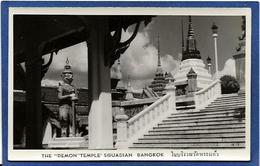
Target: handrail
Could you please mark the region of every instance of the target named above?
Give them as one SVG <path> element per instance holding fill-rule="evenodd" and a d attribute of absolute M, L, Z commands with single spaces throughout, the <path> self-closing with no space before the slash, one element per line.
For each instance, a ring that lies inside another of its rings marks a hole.
<path fill-rule="evenodd" d="M 130 119 L 128 120 L 128 124 L 132 124 L 133 123 L 145 114 L 160 104 L 165 100 L 170 97 L 170 94 L 168 94 L 159 99 L 155 102 L 146 108 L 142 111 L 140 112 L 136 115 Z"/>
<path fill-rule="evenodd" d="M 216 84 L 221 82 L 219 81 L 221 80 L 217 79 L 210 84 L 209 85 L 209 86 L 205 88 L 200 90 L 197 92 L 195 92 L 195 95 L 198 95 L 207 91 L 215 85 Z"/>
<path fill-rule="evenodd" d="M 165 96 L 162 97 L 152 104 L 127 121 L 127 140 L 126 147 L 127 147 L 131 146 L 134 141 L 135 141 L 150 130 L 157 124 L 159 123 L 168 116 L 176 111 L 175 102 L 175 87 L 169 87 L 168 92 Z"/>
<path fill-rule="evenodd" d="M 146 108 L 127 121 L 128 118 L 129 117 L 122 112 L 122 114 L 118 114 L 115 118 L 117 122 L 117 141 L 115 146 L 116 148 L 120 148 L 122 149 L 130 147 L 135 141 L 146 133 L 168 116 L 176 111 L 176 109 L 175 104 L 176 106 L 175 97 L 175 86 L 170 84 L 165 87 L 166 93 L 166 95 L 162 97 Z"/>
<path fill-rule="evenodd" d="M 221 96 L 221 87 L 220 80 L 218 79 L 209 84 L 209 86 L 195 93 L 195 101 L 196 109 L 202 109 L 209 105 L 209 104 L 217 98 Z"/>

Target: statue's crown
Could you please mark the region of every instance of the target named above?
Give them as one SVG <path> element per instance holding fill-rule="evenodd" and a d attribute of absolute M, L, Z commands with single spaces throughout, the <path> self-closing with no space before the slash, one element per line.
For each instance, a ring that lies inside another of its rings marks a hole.
<path fill-rule="evenodd" d="M 69 64 L 69 59 L 67 58 L 65 62 L 66 63 L 64 67 L 64 71 L 62 72 L 63 74 L 66 73 L 71 73 L 72 74 L 71 66 Z"/>

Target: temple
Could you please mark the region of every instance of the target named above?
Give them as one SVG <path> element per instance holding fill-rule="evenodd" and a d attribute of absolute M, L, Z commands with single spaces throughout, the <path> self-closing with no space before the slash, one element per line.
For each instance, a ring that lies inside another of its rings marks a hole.
<path fill-rule="evenodd" d="M 165 71 L 164 73 L 161 62 L 160 48 L 159 43 L 159 35 L 158 38 L 158 56 L 157 67 L 154 79 L 149 86 L 149 88 L 151 88 L 154 92 L 158 94 L 158 96 L 162 96 L 166 93 L 164 93 L 166 84 L 168 83 L 168 80 L 166 79 L 167 75 Z"/>
<path fill-rule="evenodd" d="M 205 65 L 202 59 L 201 60 L 200 52 L 197 48 L 194 29 L 193 29 L 191 16 L 189 16 L 188 28 L 188 32 L 186 40 L 186 47 L 184 46 L 184 42 L 182 38 L 182 59 L 179 68 L 175 74 L 173 74 L 174 80 L 174 85 L 175 85 L 177 89 L 182 89 L 186 87 L 187 85 L 187 76 L 188 72 L 191 70 L 192 67 L 193 71 L 197 74 L 197 86 L 198 90 L 209 85 L 212 81 L 212 76 L 209 72 L 205 67 Z"/>
<path fill-rule="evenodd" d="M 33 16 L 15 16 L 15 43 L 14 72 L 15 76 L 14 87 L 14 136 L 14 149 L 40 149 L 44 148 L 59 149 L 129 149 L 197 149 L 246 149 L 246 108 L 245 104 L 246 98 L 244 91 L 240 93 L 222 94 L 221 81 L 217 78 L 212 79 L 211 58 L 207 58 L 207 67 L 204 63 L 197 47 L 191 16 L 189 17 L 186 47 L 184 43 L 184 37 L 182 37 L 182 58 L 181 63 L 176 73 L 163 72 L 158 38 L 158 56 L 156 73 L 151 85 L 143 88 L 141 93 L 134 92 L 129 78 L 127 87 L 117 87 L 122 78 L 119 58 L 137 34 L 140 23 L 144 22 L 146 26 L 151 20 L 151 16 L 137 16 L 93 18 L 77 16 L 69 17 L 63 16 L 59 17 L 53 16 L 49 17 Z M 55 129 L 59 127 L 59 113 L 58 87 L 41 86 L 41 81 L 48 70 L 54 55 L 58 50 L 83 41 L 88 42 L 89 83 L 88 89 L 78 88 L 78 100 L 75 104 L 75 120 L 76 132 L 75 139 L 57 140 Z M 236 77 L 243 86 L 245 82 L 245 18 L 243 18 L 242 35 L 239 39 L 239 46 L 234 57 L 236 61 Z M 120 43 L 122 30 L 133 24 L 137 25 L 132 35 L 126 42 Z M 68 26 L 67 32 L 54 28 L 46 29 L 42 28 L 42 19 L 53 26 L 57 21 Z M 20 30 L 22 26 L 30 27 L 32 20 L 38 28 L 34 29 L 25 28 L 26 32 Z M 42 59 L 42 55 L 50 53 L 49 61 L 45 64 Z M 25 61 L 26 71 L 20 65 Z M 117 30 L 113 36 L 109 36 L 113 30 Z M 39 37 L 34 40 L 37 33 Z M 50 127 L 47 122 L 52 122 Z M 46 34 L 50 35 L 46 40 Z M 70 141 L 76 143 L 72 145 Z M 47 31 L 52 31 L 52 34 Z"/>

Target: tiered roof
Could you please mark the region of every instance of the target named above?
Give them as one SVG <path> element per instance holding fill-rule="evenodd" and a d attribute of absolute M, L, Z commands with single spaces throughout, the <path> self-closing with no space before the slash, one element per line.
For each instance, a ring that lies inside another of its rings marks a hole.
<path fill-rule="evenodd" d="M 157 68 L 156 73 L 154 79 L 149 87 L 150 88 L 160 96 L 164 95 L 163 94 L 164 89 L 165 91 L 165 87 L 168 82 L 166 79 L 166 73 L 165 75 L 161 65 L 161 60 L 159 44 L 159 36 L 158 38 L 158 57 Z"/>

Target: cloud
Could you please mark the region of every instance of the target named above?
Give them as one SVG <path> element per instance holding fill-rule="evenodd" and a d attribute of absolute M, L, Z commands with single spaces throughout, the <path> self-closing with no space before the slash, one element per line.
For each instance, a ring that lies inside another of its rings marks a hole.
<path fill-rule="evenodd" d="M 72 66 L 72 71 L 75 72 L 87 72 L 88 70 L 88 60 L 87 56 L 88 52 L 86 42 L 83 42 L 61 50 L 56 54 L 58 55 L 54 54 L 53 61 L 51 65 L 49 70 L 56 71 L 63 71 L 66 59 L 69 58 L 70 65 Z M 46 61 L 45 64 L 48 60 L 49 56 L 45 56 Z"/>
<path fill-rule="evenodd" d="M 138 32 L 137 36 L 135 38 L 132 42 L 129 47 L 124 54 L 122 54 L 120 59 L 121 63 L 121 69 L 123 76 L 123 82 L 127 82 L 129 76 L 131 81 L 131 85 L 135 88 L 134 89 L 142 88 L 146 85 L 149 85 L 154 77 L 156 70 L 157 66 L 158 52 L 157 48 L 151 43 L 150 37 L 147 29 L 145 29 L 141 32 Z M 176 68 L 176 67 L 179 63 L 170 55 L 161 55 L 161 60 L 163 69 L 168 72 L 171 71 Z M 124 31 L 122 35 L 122 40 L 127 40 L 131 35 L 131 34 L 128 29 L 125 33 Z"/>
<path fill-rule="evenodd" d="M 233 58 L 231 58 L 227 60 L 224 65 L 223 69 L 220 71 L 219 72 L 220 77 L 224 75 L 230 75 L 236 77 L 236 74 L 235 61 Z"/>
<path fill-rule="evenodd" d="M 149 31 L 150 25 L 148 27 L 141 29 L 124 54 L 122 54 L 120 59 L 122 75 L 122 83 L 126 85 L 128 81 L 128 76 L 130 77 L 131 83 L 134 89 L 138 89 L 142 88 L 146 85 L 149 85 L 154 77 L 156 71 L 157 65 L 158 53 L 157 46 L 153 45 L 150 38 Z M 88 64 L 87 56 L 88 52 L 86 43 L 84 42 L 64 49 L 59 51 L 57 55 L 54 55 L 52 64 L 51 65 L 43 83 L 50 85 L 56 82 L 53 80 L 61 80 L 60 75 L 64 68 L 65 62 L 67 57 L 69 58 L 70 64 L 75 77 L 74 84 L 86 87 L 87 85 L 87 79 L 82 80 L 84 79 L 77 78 L 83 76 L 87 78 Z M 168 72 L 174 70 L 179 63 L 170 55 L 161 55 L 161 60 L 163 69 Z M 122 41 L 127 40 L 132 34 L 132 28 L 130 28 L 122 33 Z M 115 75 L 115 69 L 113 66 L 111 73 L 112 77 L 121 77 L 121 76 Z M 49 56 L 45 56 L 46 62 L 48 61 Z"/>
<path fill-rule="evenodd" d="M 162 57 L 162 66 L 165 71 L 170 72 L 176 70 L 180 63 L 181 62 L 176 60 L 170 55 L 168 54 Z"/>

